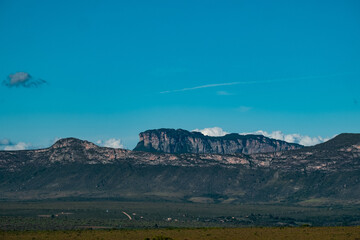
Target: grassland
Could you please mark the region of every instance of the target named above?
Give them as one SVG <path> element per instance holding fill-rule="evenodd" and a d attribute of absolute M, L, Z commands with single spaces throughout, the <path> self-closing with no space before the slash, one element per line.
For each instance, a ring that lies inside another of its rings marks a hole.
<path fill-rule="evenodd" d="M 205 239 L 210 240 L 214 240 L 255 239 L 257 240 L 274 239 L 280 240 L 285 239 L 297 240 L 296 239 L 310 240 L 314 239 L 339 240 L 343 240 L 347 239 L 356 240 L 360 240 L 360 227 L 310 227 L 260 228 L 211 228 L 189 229 L 160 229 L 138 230 L 105 230 L 49 231 L 18 231 L 0 232 L 0 238 L 5 240 L 34 240 L 51 239 L 94 240 L 141 240 L 150 239 L 163 240 L 167 239 L 180 240 L 200 240 Z"/>
<path fill-rule="evenodd" d="M 360 226 L 360 207 L 356 205 L 342 206 L 338 205 L 324 206 L 285 205 L 273 204 L 217 204 L 154 202 L 135 202 L 101 201 L 28 201 L 26 202 L 0 202 L 0 230 L 10 231 L 64 230 L 105 229 L 154 229 L 177 228 L 202 228 L 215 227 L 226 228 L 249 227 L 276 227 L 317 226 Z"/>

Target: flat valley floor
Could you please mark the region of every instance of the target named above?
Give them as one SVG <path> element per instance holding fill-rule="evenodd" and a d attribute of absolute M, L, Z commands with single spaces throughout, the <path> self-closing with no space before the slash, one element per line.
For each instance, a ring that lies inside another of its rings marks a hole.
<path fill-rule="evenodd" d="M 94 239 L 98 240 L 115 239 L 185 240 L 196 239 L 334 239 L 345 239 L 360 240 L 360 207 L 358 203 L 346 204 L 327 204 L 323 198 L 296 204 L 222 204 L 158 202 L 147 202 L 101 201 L 80 200 L 74 201 L 67 200 L 27 201 L 16 202 L 12 201 L 0 201 L 0 240 L 21 239 Z"/>

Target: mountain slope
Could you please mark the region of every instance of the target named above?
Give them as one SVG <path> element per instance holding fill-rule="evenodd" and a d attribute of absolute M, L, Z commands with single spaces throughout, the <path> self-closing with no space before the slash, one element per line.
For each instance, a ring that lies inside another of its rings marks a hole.
<path fill-rule="evenodd" d="M 231 155 L 207 154 L 195 154 L 191 153 L 181 154 L 155 153 L 106 148 L 97 146 L 89 142 L 72 138 L 60 140 L 48 149 L 21 151 L 0 151 L 0 199 L 35 199 L 68 197 L 91 198 L 107 198 L 147 200 L 195 201 L 202 200 L 220 202 L 280 202 L 296 202 L 316 198 L 320 199 L 327 198 L 336 201 L 357 201 L 360 197 L 360 134 L 341 134 L 328 142 L 314 146 L 295 150 L 270 153 L 260 153 L 248 155 L 239 154 Z"/>

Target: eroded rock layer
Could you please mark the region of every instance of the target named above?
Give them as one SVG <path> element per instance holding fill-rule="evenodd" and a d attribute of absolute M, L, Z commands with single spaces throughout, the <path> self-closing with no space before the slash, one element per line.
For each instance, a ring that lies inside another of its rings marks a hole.
<path fill-rule="evenodd" d="M 250 135 L 228 134 L 222 137 L 215 137 L 205 136 L 201 133 L 197 132 L 191 132 L 180 129 L 158 129 L 154 130 L 148 130 L 139 134 L 140 140 L 134 150 L 137 151 L 175 153 L 218 154 L 231 154 L 240 153 L 247 154 L 271 152 L 299 149 L 303 147 L 301 145 L 273 139 L 260 135 Z"/>

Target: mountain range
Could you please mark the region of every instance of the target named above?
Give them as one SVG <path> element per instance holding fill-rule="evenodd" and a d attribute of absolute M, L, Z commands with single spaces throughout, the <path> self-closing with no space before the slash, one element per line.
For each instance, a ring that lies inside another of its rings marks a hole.
<path fill-rule="evenodd" d="M 360 134 L 341 134 L 324 143 L 308 147 L 267 138 L 262 136 L 229 134 L 223 137 L 208 137 L 198 133 L 194 133 L 183 130 L 165 129 L 140 132 L 140 141 L 134 150 L 116 149 L 98 146 L 90 142 L 73 138 L 61 139 L 49 148 L 34 150 L 10 151 L 0 151 L 0 199 L 7 200 L 62 198 L 104 198 L 134 200 L 147 200 L 205 202 L 298 202 L 314 200 L 339 201 L 354 202 L 360 198 Z"/>

